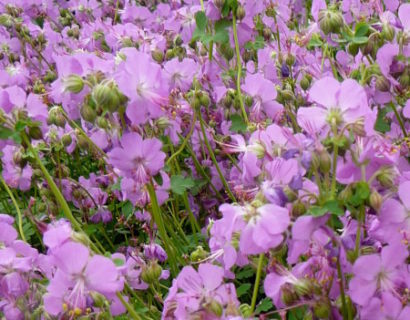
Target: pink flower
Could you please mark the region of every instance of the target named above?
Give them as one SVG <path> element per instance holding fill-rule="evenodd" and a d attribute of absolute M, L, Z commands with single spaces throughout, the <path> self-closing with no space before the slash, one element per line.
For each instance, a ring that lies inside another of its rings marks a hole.
<path fill-rule="evenodd" d="M 147 182 L 150 178 L 155 175 L 163 168 L 166 155 L 161 150 L 161 141 L 155 138 L 144 140 L 139 134 L 131 132 L 133 133 L 127 133 L 123 135 L 120 141 L 121 147 L 113 148 L 108 154 L 110 163 L 116 168 L 126 177 L 131 177 L 137 182 L 142 184 Z"/>
<path fill-rule="evenodd" d="M 339 127 L 343 124 L 352 124 L 358 121 L 362 121 L 371 114 L 371 110 L 368 106 L 368 99 L 365 91 L 355 80 L 349 79 L 345 80 L 341 83 L 332 77 L 325 77 L 315 82 L 309 92 L 309 96 L 316 106 L 298 108 L 297 116 L 298 122 L 303 129 L 312 134 L 319 132 L 329 125 L 335 125 Z"/>
<path fill-rule="evenodd" d="M 84 245 L 73 242 L 68 242 L 63 245 L 53 253 L 55 264 L 57 269 L 47 288 L 47 293 L 44 297 L 44 304 L 46 311 L 52 315 L 56 316 L 64 312 L 63 307 L 64 303 L 69 310 L 79 309 L 83 311 L 87 308 L 87 298 L 92 291 L 105 295 L 110 295 L 122 289 L 123 285 L 115 265 L 111 260 L 103 256 L 97 255 L 90 257 L 90 252 Z"/>

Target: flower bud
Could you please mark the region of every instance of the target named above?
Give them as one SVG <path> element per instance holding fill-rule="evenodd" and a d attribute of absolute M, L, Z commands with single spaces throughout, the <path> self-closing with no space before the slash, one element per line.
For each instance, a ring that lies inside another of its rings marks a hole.
<path fill-rule="evenodd" d="M 263 34 L 263 36 L 265 40 L 269 40 L 272 34 L 272 32 L 270 28 L 266 27 L 264 27 L 262 32 Z"/>
<path fill-rule="evenodd" d="M 390 82 L 385 77 L 380 75 L 381 76 L 377 76 L 375 85 L 377 90 L 378 90 L 382 92 L 388 92 L 390 89 Z"/>
<path fill-rule="evenodd" d="M 298 217 L 302 215 L 306 212 L 306 207 L 302 201 L 298 200 L 297 201 L 293 203 L 292 209 L 291 212 L 293 217 Z"/>
<path fill-rule="evenodd" d="M 319 155 L 319 168 L 322 173 L 327 173 L 330 171 L 332 162 L 331 158 L 329 154 L 326 150 L 323 150 Z"/>
<path fill-rule="evenodd" d="M 294 291 L 291 284 L 284 284 L 282 287 L 282 293 L 281 298 L 284 304 L 288 306 L 291 305 L 292 305 L 298 301 L 298 295 Z"/>
<path fill-rule="evenodd" d="M 204 306 L 205 309 L 209 312 L 214 314 L 215 316 L 220 317 L 222 316 L 223 310 L 222 305 L 218 302 L 216 300 L 212 299 L 211 302 L 206 303 Z"/>
<path fill-rule="evenodd" d="M 56 112 L 54 119 L 54 124 L 58 126 L 63 128 L 65 126 L 66 122 L 66 120 L 64 116 L 61 112 Z"/>
<path fill-rule="evenodd" d="M 331 14 L 330 23 L 332 30 L 333 33 L 338 33 L 342 27 L 343 27 L 344 23 L 343 15 L 338 11 L 333 12 L 332 10 Z"/>
<path fill-rule="evenodd" d="M 83 104 L 81 108 L 80 113 L 83 119 L 89 122 L 93 123 L 95 120 L 97 116 L 97 114 L 96 112 L 91 106 L 87 104 Z"/>
<path fill-rule="evenodd" d="M 163 61 L 164 57 L 163 51 L 159 50 L 154 50 L 154 52 L 153 50 L 151 54 L 153 59 L 153 60 L 159 63 L 161 63 Z"/>
<path fill-rule="evenodd" d="M 144 267 L 141 273 L 141 278 L 144 282 L 148 284 L 152 284 L 158 281 L 159 277 L 161 276 L 162 270 L 161 266 L 155 261 L 150 261 L 148 265 Z"/>
<path fill-rule="evenodd" d="M 303 297 L 308 296 L 312 293 L 312 286 L 311 282 L 307 279 L 302 279 L 304 278 L 300 279 L 294 284 L 294 289 L 296 293 L 299 297 Z"/>
<path fill-rule="evenodd" d="M 283 191 L 286 196 L 289 202 L 290 201 L 295 201 L 297 198 L 297 193 L 294 192 L 289 186 L 285 186 L 283 189 Z"/>
<path fill-rule="evenodd" d="M 289 53 L 286 57 L 286 61 L 285 59 L 287 65 L 289 66 L 293 66 L 296 60 L 295 56 Z"/>
<path fill-rule="evenodd" d="M 102 108 L 111 112 L 115 112 L 118 108 L 120 103 L 119 93 L 117 89 L 112 81 L 104 81 L 96 85 L 93 89 L 92 93 L 92 97 L 96 104 Z"/>
<path fill-rule="evenodd" d="M 347 185 L 344 190 L 342 190 L 339 194 L 339 199 L 342 203 L 346 203 L 352 196 L 353 194 L 352 187 L 351 185 Z"/>
<path fill-rule="evenodd" d="M 229 61 L 233 58 L 234 54 L 233 47 L 232 49 L 228 42 L 223 44 L 221 44 L 220 48 L 221 52 L 225 59 Z"/>
<path fill-rule="evenodd" d="M 35 126 L 30 126 L 29 129 L 28 133 L 29 137 L 36 140 L 41 139 L 43 138 L 43 134 L 40 128 L 41 127 Z"/>
<path fill-rule="evenodd" d="M 165 54 L 165 60 L 168 60 L 166 61 L 173 59 L 175 57 L 175 53 L 172 49 L 168 49 Z"/>
<path fill-rule="evenodd" d="M 371 207 L 377 212 L 379 211 L 382 205 L 383 201 L 383 199 L 381 195 L 375 190 L 373 190 L 370 195 L 369 202 Z"/>
<path fill-rule="evenodd" d="M 254 101 L 253 99 L 254 98 L 248 95 L 246 95 L 245 97 L 245 101 L 244 99 L 246 105 L 249 107 L 251 107 L 252 106 Z"/>
<path fill-rule="evenodd" d="M 84 87 L 84 83 L 83 79 L 79 75 L 73 74 L 63 79 L 63 81 L 64 91 L 68 91 L 74 93 L 78 93 L 82 91 Z"/>
<path fill-rule="evenodd" d="M 381 184 L 380 185 L 386 188 L 390 188 L 394 186 L 397 174 L 393 167 L 385 167 L 380 169 L 376 176 L 377 181 Z"/>
<path fill-rule="evenodd" d="M 326 36 L 328 34 L 332 31 L 331 17 L 331 13 L 329 11 L 323 10 L 324 11 L 320 11 L 319 14 L 318 19 L 320 28 Z"/>
<path fill-rule="evenodd" d="M 196 250 L 191 253 L 190 256 L 190 260 L 194 262 L 197 262 L 203 260 L 208 256 L 208 252 L 204 250 L 202 246 L 197 246 Z"/>
<path fill-rule="evenodd" d="M 107 302 L 106 298 L 101 294 L 97 292 L 93 291 L 91 291 L 90 294 L 94 302 L 94 305 L 99 308 L 104 308 Z"/>
<path fill-rule="evenodd" d="M 241 5 L 239 5 L 236 10 L 236 16 L 238 20 L 242 20 L 245 17 L 246 13 L 244 7 Z"/>
<path fill-rule="evenodd" d="M 206 107 L 209 106 L 210 102 L 210 100 L 209 95 L 205 92 L 204 91 L 200 97 L 200 101 L 201 105 Z"/>
<path fill-rule="evenodd" d="M 359 45 L 352 42 L 353 43 L 349 43 L 348 47 L 348 51 L 352 56 L 356 56 L 358 53 L 359 49 Z"/>
<path fill-rule="evenodd" d="M 168 118 L 169 117 L 161 116 L 163 117 L 159 117 L 156 121 L 156 126 L 160 129 L 166 129 L 170 126 L 170 122 Z"/>
<path fill-rule="evenodd" d="M 393 40 L 395 35 L 395 30 L 390 24 L 384 23 L 383 25 L 381 34 L 382 38 L 389 42 Z"/>
<path fill-rule="evenodd" d="M 312 78 L 310 75 L 306 74 L 305 74 L 301 80 L 300 83 L 301 88 L 306 91 L 310 86 Z"/>
<path fill-rule="evenodd" d="M 329 319 L 330 313 L 331 312 L 330 307 L 326 302 L 320 301 L 314 305 L 313 310 L 314 315 L 320 319 Z"/>

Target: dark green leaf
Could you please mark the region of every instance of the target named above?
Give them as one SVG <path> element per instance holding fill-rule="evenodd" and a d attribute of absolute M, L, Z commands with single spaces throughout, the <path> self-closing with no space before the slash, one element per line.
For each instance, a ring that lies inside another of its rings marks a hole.
<path fill-rule="evenodd" d="M 225 43 L 229 42 L 229 34 L 227 30 L 223 29 L 215 33 L 215 34 L 212 38 L 214 42 L 219 43 Z"/>
<path fill-rule="evenodd" d="M 270 298 L 265 298 L 259 303 L 255 310 L 255 314 L 258 314 L 262 312 L 266 312 L 270 310 L 273 306 L 272 302 Z"/>
<path fill-rule="evenodd" d="M 195 15 L 196 25 L 198 30 L 204 32 L 206 28 L 207 24 L 207 18 L 204 12 L 202 11 L 198 11 Z"/>
<path fill-rule="evenodd" d="M 245 267 L 245 268 L 236 274 L 236 279 L 240 280 L 243 279 L 252 277 L 255 273 L 253 269 L 250 267 Z"/>
<path fill-rule="evenodd" d="M 307 214 L 309 214 L 316 217 L 322 216 L 328 212 L 328 209 L 324 207 L 316 206 L 312 206 L 308 209 Z"/>
<path fill-rule="evenodd" d="M 364 22 L 361 22 L 357 24 L 355 28 L 355 37 L 362 37 L 367 35 L 369 29 L 369 25 L 368 24 Z"/>
<path fill-rule="evenodd" d="M 252 285 L 249 283 L 245 283 L 243 284 L 237 288 L 237 296 L 238 298 L 247 293 L 249 289 L 250 289 Z"/>
<path fill-rule="evenodd" d="M 124 216 L 128 218 L 130 216 L 134 213 L 134 207 L 130 201 L 127 201 L 122 207 L 121 211 Z"/>
<path fill-rule="evenodd" d="M 232 123 L 230 129 L 231 131 L 236 132 L 246 132 L 247 128 L 247 125 L 239 115 L 236 114 L 230 117 L 232 118 L 230 119 Z"/>
<path fill-rule="evenodd" d="M 389 120 L 385 117 L 387 113 L 391 111 L 391 107 L 387 107 L 383 108 L 380 108 L 378 112 L 377 118 L 376 120 L 374 129 L 382 133 L 386 133 L 386 132 L 390 131 L 391 125 Z"/>
<path fill-rule="evenodd" d="M 176 194 L 181 195 L 188 189 L 192 188 L 195 184 L 193 179 L 189 177 L 185 178 L 184 176 L 180 175 L 175 175 L 171 177 L 171 190 Z"/>
<path fill-rule="evenodd" d="M 338 202 L 335 200 L 328 200 L 324 205 L 325 208 L 331 213 L 339 216 L 344 214 L 344 210 L 340 207 Z"/>

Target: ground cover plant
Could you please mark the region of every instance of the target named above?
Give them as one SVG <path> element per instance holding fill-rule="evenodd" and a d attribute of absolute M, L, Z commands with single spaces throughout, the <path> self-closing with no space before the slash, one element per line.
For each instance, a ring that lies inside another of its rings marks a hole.
<path fill-rule="evenodd" d="M 0 2 L 0 318 L 5 319 L 283 319 L 410 320 L 410 284 L 409 253 L 410 227 L 410 4 L 400 0 L 336 1 L 314 0 L 169 0 L 17 0 Z"/>

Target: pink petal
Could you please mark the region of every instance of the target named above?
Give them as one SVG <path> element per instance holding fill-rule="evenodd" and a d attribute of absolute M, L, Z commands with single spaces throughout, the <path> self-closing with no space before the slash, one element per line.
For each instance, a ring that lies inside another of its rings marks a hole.
<path fill-rule="evenodd" d="M 71 274 L 78 274 L 82 272 L 87 263 L 89 256 L 89 252 L 88 248 L 83 245 L 79 243 L 69 242 L 64 244 L 59 248 L 58 248 L 54 254 L 55 259 L 57 267 L 66 273 Z"/>
<path fill-rule="evenodd" d="M 202 280 L 204 287 L 208 290 L 214 290 L 219 286 L 220 286 L 223 280 L 224 270 L 220 267 L 213 265 L 209 263 L 206 263 L 199 265 L 198 272 Z"/>
<path fill-rule="evenodd" d="M 118 272 L 114 263 L 109 259 L 103 256 L 97 255 L 92 257 L 87 266 L 86 273 L 85 271 L 86 278 L 86 282 L 89 289 L 97 291 L 103 293 L 112 293 L 118 291 L 122 289 L 122 282 L 118 280 Z"/>
<path fill-rule="evenodd" d="M 309 96 L 311 100 L 327 108 L 331 108 L 337 106 L 337 94 L 340 88 L 340 84 L 337 80 L 332 77 L 325 77 L 316 81 L 313 85 L 309 91 Z"/>

